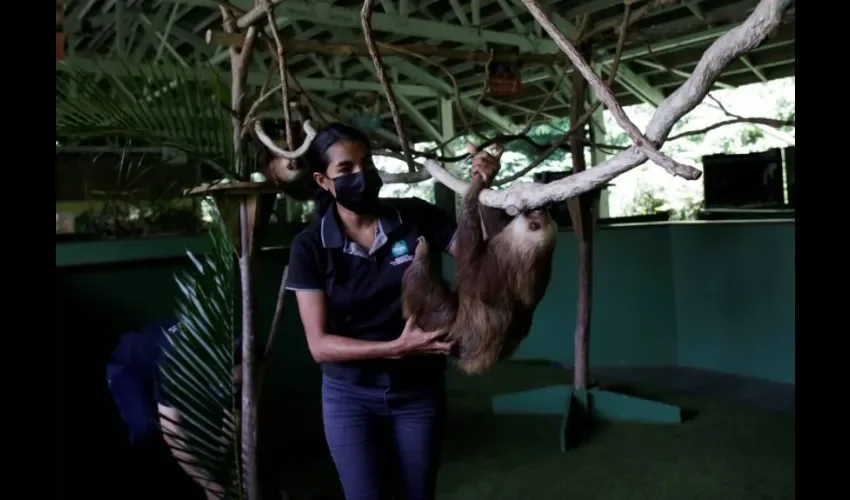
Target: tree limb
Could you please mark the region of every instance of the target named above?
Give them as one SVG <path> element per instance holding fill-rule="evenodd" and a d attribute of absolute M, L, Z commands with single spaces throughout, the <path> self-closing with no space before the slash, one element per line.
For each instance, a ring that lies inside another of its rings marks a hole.
<path fill-rule="evenodd" d="M 407 163 L 411 172 L 415 172 L 415 164 L 410 153 L 410 147 L 404 129 L 398 104 L 393 91 L 386 76 L 384 66 L 374 39 L 371 26 L 372 12 L 374 5 L 374 0 L 365 0 L 361 12 L 361 21 L 364 33 L 365 42 L 376 71 L 377 76 L 384 90 L 403 151 Z"/>
<path fill-rule="evenodd" d="M 713 83 L 731 61 L 758 46 L 779 27 L 783 13 L 788 6 L 788 0 L 760 0 L 759 4 L 745 21 L 716 40 L 705 52 L 690 77 L 657 108 L 646 130 L 646 138 L 659 145 L 663 144 L 676 122 L 693 109 L 704 99 Z M 526 183 L 516 184 L 502 191 L 483 190 L 479 198 L 480 203 L 491 207 L 522 211 L 562 201 L 604 185 L 617 176 L 642 164 L 649 159 L 647 152 L 639 146 L 633 146 L 627 150 L 586 171 L 543 185 Z M 424 165 L 434 178 L 457 193 L 464 193 L 467 186 L 465 182 L 454 177 L 433 160 L 427 160 Z M 538 5 L 537 15 L 543 17 Z M 522 0 L 529 3 L 534 0 Z"/>
<path fill-rule="evenodd" d="M 239 206 L 240 249 L 239 260 L 242 312 L 242 367 L 241 436 L 242 467 L 247 496 L 251 500 L 260 500 L 260 494 L 257 461 L 257 435 L 256 404 L 257 399 L 256 372 L 254 350 L 256 341 L 253 322 L 254 316 L 254 308 L 252 290 L 250 234 L 253 230 L 248 213 L 248 198 L 241 198 Z M 243 121 L 242 106 L 251 54 L 257 34 L 257 29 L 252 26 L 247 29 L 246 40 L 241 50 L 231 47 L 230 52 L 232 79 L 232 109 L 234 152 L 237 171 L 243 175 L 247 174 L 242 149 L 244 138 L 242 133 Z M 236 20 L 233 12 L 223 5 L 219 5 L 224 30 L 233 34 L 236 30 Z"/>
<path fill-rule="evenodd" d="M 507 177 L 495 180 L 492 185 L 496 187 L 510 183 L 520 178 L 536 168 L 552 155 L 557 149 L 569 141 L 571 137 L 583 130 L 585 125 L 601 104 L 601 100 L 598 100 L 575 121 L 571 121 L 569 130 L 556 140 L 540 155 L 527 166 Z M 620 29 L 613 62 L 609 71 L 607 86 L 611 86 L 615 80 L 619 67 L 626 36 L 626 29 L 630 18 L 631 6 L 630 2 L 626 2 L 623 18 Z M 586 139 L 585 134 L 581 134 L 582 140 Z"/>
<path fill-rule="evenodd" d="M 640 131 L 628 117 L 607 85 L 596 75 L 566 36 L 559 30 L 543 11 L 537 0 L 522 0 L 529 11 L 541 25 L 591 86 L 599 100 L 605 104 L 618 124 L 624 129 L 638 148 L 645 153 L 648 158 L 672 174 L 691 180 L 699 178 L 701 172 L 694 167 L 682 164 L 661 153 L 656 145 Z"/>
<path fill-rule="evenodd" d="M 277 27 L 273 12 L 273 7 L 268 0 L 261 0 L 260 3 L 265 10 L 269 27 L 275 43 L 279 73 L 281 84 L 282 102 L 285 127 L 285 136 L 287 145 L 290 149 L 294 148 L 294 143 L 289 98 L 289 89 L 287 76 L 287 70 L 286 55 Z"/>

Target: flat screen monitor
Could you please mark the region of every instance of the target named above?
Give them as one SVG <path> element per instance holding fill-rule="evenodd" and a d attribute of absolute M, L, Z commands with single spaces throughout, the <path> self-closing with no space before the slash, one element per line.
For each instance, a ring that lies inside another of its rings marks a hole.
<path fill-rule="evenodd" d="M 703 157 L 705 208 L 741 208 L 772 207 L 784 205 L 782 152 L 778 148 L 762 152 L 745 154 L 722 154 Z"/>

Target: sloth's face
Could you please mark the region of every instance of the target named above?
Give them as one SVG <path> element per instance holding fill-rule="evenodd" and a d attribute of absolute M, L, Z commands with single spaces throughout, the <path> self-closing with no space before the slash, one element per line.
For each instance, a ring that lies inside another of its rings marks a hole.
<path fill-rule="evenodd" d="M 553 222 L 547 209 L 535 209 L 522 213 L 519 217 L 523 219 L 526 224 L 529 231 L 534 232 L 542 230 L 547 227 Z"/>
<path fill-rule="evenodd" d="M 556 223 L 551 217 L 546 208 L 524 212 L 517 215 L 499 235 L 498 238 L 517 250 L 524 253 L 529 252 L 533 253 L 549 249 L 554 246 L 558 228 Z"/>

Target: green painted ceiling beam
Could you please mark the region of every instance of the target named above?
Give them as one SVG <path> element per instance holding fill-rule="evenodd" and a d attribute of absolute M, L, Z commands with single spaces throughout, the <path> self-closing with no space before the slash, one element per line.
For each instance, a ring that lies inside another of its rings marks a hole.
<path fill-rule="evenodd" d="M 386 66 L 394 69 L 407 76 L 411 79 L 434 89 L 444 97 L 452 97 L 454 93 L 453 87 L 447 82 L 437 77 L 430 71 L 425 70 L 405 59 L 399 58 L 384 57 L 383 60 Z M 511 133 L 517 129 L 516 125 L 510 120 L 502 116 L 492 108 L 482 105 L 475 106 L 477 100 L 467 97 L 460 97 L 460 103 L 464 108 L 473 112 L 501 131 Z M 346 30 L 336 30 L 334 40 L 348 42 L 361 39 L 354 31 Z M 370 60 L 364 59 L 368 67 L 372 64 Z"/>
<path fill-rule="evenodd" d="M 617 71 L 616 80 L 633 94 L 644 102 L 654 106 L 658 106 L 664 101 L 665 97 L 661 91 L 655 88 L 644 78 L 638 75 L 621 62 Z M 612 63 L 601 63 L 607 75 L 610 71 Z"/>
<path fill-rule="evenodd" d="M 439 142 L 442 137 L 440 133 L 411 101 L 403 95 L 396 93 L 396 101 L 401 106 L 403 114 L 410 118 L 419 128 L 423 132 L 432 139 Z M 361 63 L 373 76 L 377 81 L 377 73 L 371 60 L 367 58 L 359 58 Z"/>
<path fill-rule="evenodd" d="M 460 102 L 465 110 L 473 111 L 489 123 L 504 132 L 511 133 L 515 132 L 519 128 L 512 121 L 502 116 L 492 108 L 484 105 L 475 106 L 475 100 L 467 97 L 461 97 Z M 434 88 L 440 91 L 447 97 L 451 97 L 453 93 L 453 89 L 451 85 L 438 78 L 434 77 L 430 72 L 426 71 L 407 61 L 403 61 L 396 66 L 400 71 L 409 75 L 414 79 Z"/>
<path fill-rule="evenodd" d="M 498 31 L 479 29 L 471 26 L 467 27 L 404 16 L 387 14 L 376 10 L 372 17 L 372 26 L 375 31 L 442 41 L 447 41 L 480 46 L 488 43 L 515 46 L 526 50 L 533 48 L 540 52 L 557 53 L 557 46 L 550 40 L 541 40 L 533 42 L 526 36 Z M 275 11 L 279 24 L 282 19 L 302 20 L 330 27 L 361 28 L 360 9 L 334 6 L 329 3 L 317 1 L 286 0 L 280 4 Z M 235 0 L 230 3 L 249 11 L 253 6 L 253 0 Z"/>
<path fill-rule="evenodd" d="M 319 107 L 323 114 L 327 114 L 329 118 L 340 121 L 344 121 L 353 114 L 350 112 L 343 111 L 341 116 L 337 114 L 337 107 L 329 100 L 319 96 L 311 96 L 313 102 Z M 385 128 L 380 127 L 372 133 L 396 145 L 400 144 L 398 137 L 396 133 Z"/>
<path fill-rule="evenodd" d="M 688 0 L 683 3 L 695 17 L 701 21 L 705 22 L 707 26 L 712 27 L 705 15 L 697 0 Z M 740 58 L 741 62 L 746 66 L 763 82 L 767 82 L 768 80 L 762 71 L 754 65 L 748 55 L 742 55 Z"/>
<path fill-rule="evenodd" d="M 334 92 L 364 90 L 381 92 L 382 88 L 379 82 L 375 81 L 343 80 L 334 80 L 323 78 L 298 78 L 298 83 L 306 90 L 330 92 Z M 123 64 L 107 60 L 96 60 L 77 57 L 73 57 L 74 66 L 88 71 L 97 72 L 102 70 L 119 72 L 123 71 Z M 442 94 L 433 88 L 421 85 L 399 84 L 393 86 L 397 93 L 411 97 L 437 97 Z M 167 76 L 187 75 L 187 71 L 167 64 L 157 64 L 158 71 Z M 248 74 L 248 85 L 262 86 L 266 79 L 266 73 L 253 71 Z M 218 72 L 226 79 L 230 78 L 229 72 L 222 71 Z M 193 69 L 189 75 L 203 71 L 202 69 Z M 61 69 L 64 65 L 57 63 L 57 69 Z"/>
<path fill-rule="evenodd" d="M 652 43 L 652 53 L 658 55 L 667 52 L 713 41 L 729 30 L 729 26 L 723 26 L 691 34 Z M 550 40 L 535 44 L 530 38 L 515 35 L 513 39 L 521 50 L 532 52 L 552 53 L 558 50 Z M 623 62 L 649 55 L 650 50 L 646 47 L 637 47 L 623 51 L 621 59 L 621 66 L 618 75 L 623 68 Z M 596 52 L 596 63 L 607 64 L 613 61 L 613 45 Z M 575 26 L 556 14 L 553 21 L 557 20 L 556 25 L 568 36 L 575 35 Z M 648 85 L 647 81 L 640 82 L 640 77 L 626 69 L 625 76 L 631 80 L 633 88 L 637 89 L 642 87 L 646 90 Z M 217 64 L 227 60 L 228 54 L 224 50 L 220 55 L 212 59 L 213 64 Z M 347 25 L 357 28 L 359 33 L 360 24 L 359 13 L 356 17 L 350 19 Z M 517 5 L 513 13 L 525 8 L 520 0 L 508 0 Z M 413 34 L 402 29 L 390 30 L 402 36 L 413 36 Z M 308 19 L 320 27 L 326 25 L 322 19 Z M 236 0 L 234 5 L 249 4 L 252 0 Z M 288 22 L 288 17 L 280 15 L 276 18 L 278 22 Z M 198 4 L 209 5 L 203 0 L 187 0 Z M 455 26 L 443 25 L 453 29 L 467 30 L 473 28 L 463 28 Z M 611 3 L 611 0 L 600 0 L 598 1 Z M 434 38 L 426 34 L 423 38 Z M 358 35 L 358 40 L 362 39 L 362 35 Z M 658 100 L 658 95 L 654 95 L 654 99 Z M 277 11 L 282 12 L 282 5 Z M 177 0 L 163 0 L 168 2 Z M 462 40 L 458 43 L 467 43 Z M 355 9 L 346 9 L 352 11 Z"/>
<path fill-rule="evenodd" d="M 421 112 L 418 107 L 408 100 L 405 96 L 397 95 L 396 98 L 399 104 L 403 109 L 405 114 L 431 139 L 438 142 L 442 141 L 442 135 L 436 128 Z"/>

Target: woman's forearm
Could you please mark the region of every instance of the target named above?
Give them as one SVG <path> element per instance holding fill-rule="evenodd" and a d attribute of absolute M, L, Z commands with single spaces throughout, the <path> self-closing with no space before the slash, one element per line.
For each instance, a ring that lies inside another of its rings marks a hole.
<path fill-rule="evenodd" d="M 321 333 L 308 340 L 309 347 L 312 355 L 317 363 L 327 363 L 397 357 L 401 355 L 400 343 L 396 341 L 377 341 L 363 340 L 325 333 Z"/>

